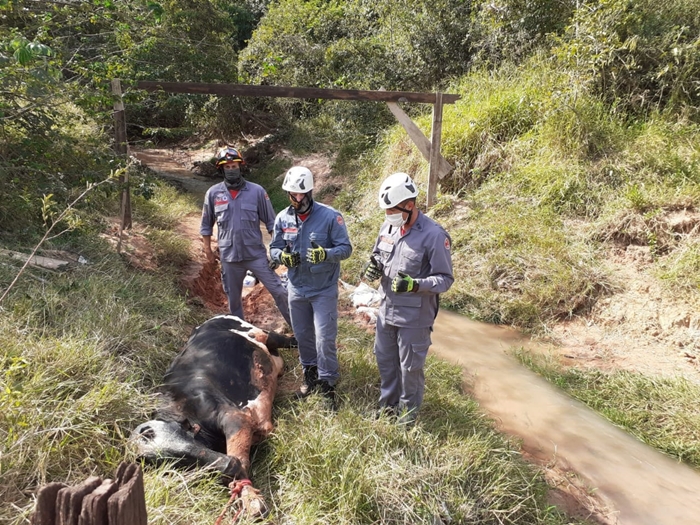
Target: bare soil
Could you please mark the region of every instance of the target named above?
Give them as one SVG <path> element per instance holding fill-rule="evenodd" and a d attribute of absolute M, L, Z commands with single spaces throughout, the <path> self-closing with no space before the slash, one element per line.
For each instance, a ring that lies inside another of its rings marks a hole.
<path fill-rule="evenodd" d="M 607 371 L 618 370 L 638 371 L 653 376 L 673 377 L 682 376 L 700 384 L 700 305 L 666 291 L 651 274 L 652 259 L 647 246 L 612 246 L 606 263 L 617 284 L 615 292 L 598 302 L 589 314 L 558 323 L 550 327 L 546 338 L 535 341 L 529 347 L 536 351 L 552 353 L 564 366 L 593 368 Z M 599 524 L 616 523 L 608 508 L 575 473 L 556 464 L 549 464 L 533 457 L 529 458 L 542 469 L 551 488 L 549 500 L 573 518 L 583 518 Z M 199 214 L 185 217 L 177 230 L 191 241 L 191 260 L 182 272 L 182 283 L 187 290 L 213 312 L 226 312 L 226 298 L 222 291 L 218 267 L 205 262 L 199 235 Z M 132 154 L 153 169 L 171 179 L 180 179 L 183 189 L 201 194 L 218 180 L 197 176 L 193 171 L 194 162 L 214 155 L 217 144 L 210 144 L 200 149 L 170 149 L 132 150 Z M 284 323 L 269 293 L 260 283 L 244 291 L 244 310 L 248 321 L 264 329 L 284 330 Z M 295 159 L 289 152 L 281 151 L 276 154 L 288 155 L 294 163 L 309 166 L 315 174 L 315 185 L 318 190 L 328 187 L 325 200 L 333 199 L 333 187 L 340 183 L 329 178 L 331 159 L 318 155 Z M 123 245 L 125 253 L 136 266 L 151 269 L 154 265 L 148 243 L 136 224 L 132 230 L 124 233 Z M 351 317 L 359 324 L 371 330 L 365 316 L 356 313 L 350 304 L 341 301 L 341 315 Z M 689 234 L 700 235 L 700 213 L 686 213 L 682 220 L 690 224 Z M 668 221 L 680 219 L 669 216 Z"/>
<path fill-rule="evenodd" d="M 615 293 L 598 301 L 589 314 L 553 325 L 550 329 L 551 345 L 543 347 L 556 354 L 564 365 L 609 371 L 624 370 L 662 377 L 682 377 L 700 384 L 700 304 L 668 290 L 652 275 L 652 257 L 647 246 L 611 247 L 606 263 L 619 287 Z M 700 213 L 692 213 L 687 216 L 696 224 L 700 224 Z"/>

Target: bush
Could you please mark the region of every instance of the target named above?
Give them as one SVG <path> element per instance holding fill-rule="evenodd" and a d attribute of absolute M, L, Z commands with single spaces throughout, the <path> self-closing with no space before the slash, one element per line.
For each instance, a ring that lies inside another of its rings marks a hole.
<path fill-rule="evenodd" d="M 573 68 L 580 71 L 592 84 L 596 93 L 609 103 L 627 109 L 646 112 L 670 107 L 676 111 L 687 109 L 696 114 L 700 96 L 697 80 L 700 76 L 700 56 L 698 52 L 700 24 L 700 2 L 696 0 L 673 0 L 661 3 L 650 0 L 635 1 L 627 0 L 604 0 L 592 6 L 582 2 L 556 51 Z"/>

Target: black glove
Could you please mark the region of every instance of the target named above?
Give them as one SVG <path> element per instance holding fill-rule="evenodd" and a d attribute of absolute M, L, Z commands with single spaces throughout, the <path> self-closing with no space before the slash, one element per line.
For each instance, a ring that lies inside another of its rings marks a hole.
<path fill-rule="evenodd" d="M 301 260 L 299 252 L 291 252 L 290 248 L 288 245 L 281 254 L 280 259 L 281 263 L 290 268 L 299 266 Z"/>
<path fill-rule="evenodd" d="M 307 262 L 314 264 L 318 264 L 322 262 L 326 259 L 326 252 L 324 248 L 319 246 L 316 242 L 312 241 L 311 242 L 312 249 L 307 250 Z"/>
<path fill-rule="evenodd" d="M 279 267 L 280 263 L 271 259 L 271 260 L 268 261 L 268 265 L 269 269 L 274 271 L 275 270 Z"/>
<path fill-rule="evenodd" d="M 382 274 L 383 268 L 383 264 L 379 262 L 374 255 L 370 255 L 370 260 L 363 269 L 363 278 L 371 282 L 376 280 L 380 278 Z"/>
<path fill-rule="evenodd" d="M 396 293 L 413 292 L 418 292 L 418 284 L 415 280 L 405 273 L 401 272 L 398 272 L 398 275 L 393 279 L 392 284 L 392 291 Z"/>

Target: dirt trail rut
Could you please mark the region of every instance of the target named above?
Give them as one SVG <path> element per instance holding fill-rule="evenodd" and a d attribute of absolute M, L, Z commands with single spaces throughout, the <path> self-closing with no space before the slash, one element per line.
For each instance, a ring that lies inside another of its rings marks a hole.
<path fill-rule="evenodd" d="M 685 525 L 700 524 L 700 474 L 645 445 L 522 366 L 508 352 L 510 347 L 527 343 L 516 331 L 475 322 L 453 313 L 442 311 L 438 316 L 433 335 L 432 351 L 438 356 L 462 367 L 464 371 L 465 385 L 478 401 L 482 409 L 493 417 L 499 430 L 522 439 L 523 449 L 541 462 L 555 463 L 560 470 L 576 472 L 588 486 L 594 489 L 607 508 L 602 511 L 605 522 L 623 525 Z"/>

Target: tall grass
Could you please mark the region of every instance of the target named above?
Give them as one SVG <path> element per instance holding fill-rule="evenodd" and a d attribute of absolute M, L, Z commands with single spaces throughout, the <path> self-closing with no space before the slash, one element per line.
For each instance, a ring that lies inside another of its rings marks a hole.
<path fill-rule="evenodd" d="M 455 82 L 450 90 L 461 94 L 461 99 L 444 109 L 442 153 L 456 169 L 440 182 L 437 203 L 429 213 L 452 235 L 456 283 L 444 297 L 444 305 L 481 320 L 515 325 L 536 331 L 551 321 L 582 312 L 615 287 L 601 265 L 603 258 L 612 245 L 643 244 L 651 247 L 665 281 L 697 282 L 700 276 L 693 262 L 693 235 L 674 233 L 666 220 L 671 211 L 696 209 L 700 203 L 700 131 L 695 123 L 668 115 L 655 114 L 645 121 L 629 121 L 593 95 L 575 71 L 555 69 L 544 58 L 536 56 L 518 66 L 506 65 L 495 71 L 476 71 Z M 367 254 L 378 228 L 366 228 L 381 219 L 375 205 L 379 182 L 393 171 L 407 171 L 420 184 L 419 205 L 426 195 L 428 164 L 398 125 L 387 132 L 373 155 L 366 155 L 367 165 L 339 201 L 351 208 L 358 224 L 350 227 L 357 254 Z M 429 137 L 430 119 L 428 114 L 415 120 Z M 690 274 L 673 270 L 677 266 Z"/>

